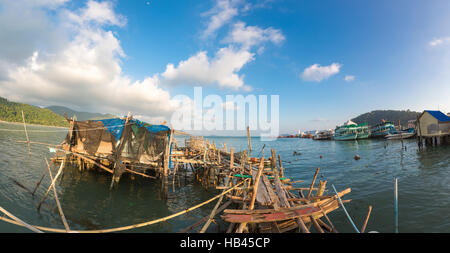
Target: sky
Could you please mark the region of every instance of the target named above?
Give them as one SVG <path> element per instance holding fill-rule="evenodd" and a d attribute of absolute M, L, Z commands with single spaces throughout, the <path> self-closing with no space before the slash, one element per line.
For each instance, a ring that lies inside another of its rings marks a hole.
<path fill-rule="evenodd" d="M 151 1 L 131 0 L 76 1 L 66 0 L 0 0 L 0 96 L 16 101 L 40 106 L 61 105 L 78 110 L 126 115 L 129 110 L 137 117 L 152 123 L 169 121 L 174 112 L 191 108 L 195 87 L 202 87 L 204 96 L 214 94 L 225 99 L 226 95 L 279 95 L 279 128 L 281 133 L 333 128 L 365 112 L 388 109 L 422 111 L 428 109 L 450 112 L 450 1 L 421 1 L 399 0 L 395 1 L 331 0 L 311 1 L 289 0 L 207 0 L 203 1 L 155 0 Z M 232 106 L 231 110 L 243 109 Z"/>

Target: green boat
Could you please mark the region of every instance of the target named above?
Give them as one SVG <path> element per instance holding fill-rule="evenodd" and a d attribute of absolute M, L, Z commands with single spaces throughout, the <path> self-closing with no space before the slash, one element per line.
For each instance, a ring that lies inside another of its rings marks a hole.
<path fill-rule="evenodd" d="M 369 137 L 370 133 L 367 123 L 357 124 L 349 120 L 348 122 L 344 123 L 344 125 L 336 127 L 334 137 L 335 140 L 348 140 L 365 139 Z"/>

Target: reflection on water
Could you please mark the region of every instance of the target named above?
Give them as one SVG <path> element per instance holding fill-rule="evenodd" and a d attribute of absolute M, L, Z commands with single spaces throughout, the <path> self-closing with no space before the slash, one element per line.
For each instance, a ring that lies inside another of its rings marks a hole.
<path fill-rule="evenodd" d="M 450 146 L 444 146 L 419 150 L 415 140 L 404 140 L 405 151 L 400 141 L 371 140 L 341 141 L 315 141 L 308 139 L 281 139 L 271 142 L 263 142 L 256 138 L 252 138 L 253 156 L 262 155 L 261 149 L 265 145 L 264 151 L 266 158 L 273 147 L 281 155 L 286 176 L 295 180 L 305 180 L 305 187 L 311 181 L 316 168 L 320 168 L 319 179 L 328 181 L 328 193 L 332 193 L 332 183 L 339 191 L 351 186 L 352 192 L 345 197 L 353 200 L 345 206 L 359 228 L 367 213 L 369 205 L 373 205 L 372 214 L 366 231 L 394 232 L 393 183 L 396 176 L 399 180 L 399 232 L 450 232 L 450 215 L 448 211 L 450 204 Z M 109 191 L 111 176 L 103 173 L 88 171 L 80 172 L 77 168 L 65 169 L 62 179 L 57 184 L 57 191 L 65 214 L 72 229 L 93 229 L 118 227 L 156 219 L 178 212 L 202 202 L 218 193 L 214 190 L 207 191 L 187 178 L 181 177 L 180 183 L 182 188 L 170 186 L 167 201 L 161 200 L 160 193 L 161 186 L 158 181 L 137 177 L 133 179 L 124 175 L 117 189 Z M 38 212 L 36 208 L 50 182 L 47 175 L 34 197 L 26 190 L 13 182 L 13 178 L 32 191 L 46 170 L 44 157 L 49 158 L 53 156 L 46 147 L 32 144 L 32 153 L 28 154 L 26 144 L 15 141 L 25 139 L 24 132 L 13 132 L 0 131 L 0 205 L 18 217 L 30 223 L 44 226 L 63 228 L 52 194 Z M 170 221 L 129 231 L 127 232 L 176 232 L 194 223 L 201 217 L 208 215 L 215 203 L 213 202 L 186 215 L 179 216 Z M 30 126 L 30 140 L 56 144 L 62 141 L 66 133 L 62 129 Z M 232 146 L 238 151 L 247 148 L 247 139 L 239 137 L 210 137 L 217 145 L 226 142 L 228 149 Z M 340 209 L 329 216 L 340 232 L 354 232 L 353 227 L 348 222 L 343 211 Z M 0 232 L 28 232 L 28 230 L 0 221 Z M 0 129 L 22 129 L 23 126 L 0 123 Z M 33 132 L 33 130 L 54 130 L 58 132 Z M 183 145 L 184 139 L 178 138 L 179 145 Z M 353 159 L 356 154 L 360 156 L 360 160 Z M 210 231 L 217 231 L 215 224 Z"/>

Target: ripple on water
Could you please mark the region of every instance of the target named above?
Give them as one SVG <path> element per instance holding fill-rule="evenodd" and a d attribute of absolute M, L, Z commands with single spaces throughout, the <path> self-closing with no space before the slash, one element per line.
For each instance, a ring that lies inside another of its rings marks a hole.
<path fill-rule="evenodd" d="M 333 194 L 331 183 L 340 191 L 350 187 L 353 191 L 345 197 L 353 201 L 345 205 L 357 224 L 362 224 L 370 204 L 374 207 L 367 231 L 393 232 L 393 181 L 396 176 L 399 180 L 399 212 L 400 232 L 449 232 L 450 215 L 446 210 L 450 205 L 450 147 L 439 147 L 418 151 L 414 140 L 405 140 L 406 151 L 401 149 L 401 141 L 368 140 L 344 142 L 324 141 L 315 141 L 307 139 L 282 139 L 275 141 L 261 141 L 257 138 L 252 138 L 253 156 L 262 156 L 261 149 L 265 145 L 265 157 L 270 156 L 270 149 L 275 149 L 281 155 L 286 176 L 295 180 L 306 180 L 297 187 L 309 187 L 316 168 L 320 168 L 318 180 L 327 180 L 328 193 Z M 201 186 L 188 183 L 181 189 L 169 187 L 169 195 L 167 201 L 162 200 L 159 194 L 162 186 L 153 180 L 138 178 L 132 180 L 125 176 L 120 182 L 118 189 L 109 191 L 110 175 L 91 172 L 80 173 L 77 169 L 67 169 L 57 187 L 58 195 L 71 228 L 78 229 L 92 229 L 118 227 L 160 218 L 180 211 L 207 200 L 219 192 L 215 191 L 205 191 Z M 45 146 L 32 145 L 32 153 L 29 158 L 26 144 L 14 142 L 25 139 L 23 132 L 0 133 L 0 205 L 14 214 L 32 224 L 63 228 L 51 194 L 38 214 L 36 207 L 50 182 L 47 176 L 34 198 L 26 191 L 13 182 L 9 177 L 13 178 L 32 190 L 46 169 L 44 158 L 53 156 Z M 201 217 L 208 215 L 215 201 L 187 215 L 182 215 L 168 222 L 134 230 L 129 232 L 175 232 L 194 223 Z M 65 132 L 56 133 L 30 133 L 30 140 L 58 144 L 65 138 Z M 227 142 L 228 151 L 232 145 L 236 152 L 247 147 L 247 139 L 238 137 L 211 137 L 217 144 Z M 340 232 L 353 232 L 353 228 L 349 225 L 344 213 L 340 209 L 330 215 Z M 0 232 L 27 232 L 22 228 L 16 227 L 0 222 Z M 12 129 L 21 129 L 20 125 L 6 125 Z M 362 158 L 357 161 L 352 158 L 357 154 Z M 294 157 L 294 151 L 302 154 Z M 34 129 L 53 129 L 39 127 Z M 181 185 L 185 184 L 182 176 Z M 0 128 L 5 128 L 1 123 Z"/>

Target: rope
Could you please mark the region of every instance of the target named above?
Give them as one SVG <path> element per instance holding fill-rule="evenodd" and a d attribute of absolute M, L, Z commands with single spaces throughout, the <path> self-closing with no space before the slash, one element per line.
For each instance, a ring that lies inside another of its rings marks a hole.
<path fill-rule="evenodd" d="M 233 190 L 248 180 L 248 178 L 238 184 L 216 196 L 208 200 L 190 208 L 168 216 L 154 220 L 136 224 L 122 227 L 106 229 L 98 230 L 72 230 L 69 232 L 76 233 L 106 233 L 122 231 L 147 226 L 154 224 L 174 218 L 181 215 L 192 211 L 200 207 L 209 203 L 222 196 Z M 51 228 L 47 227 L 31 225 L 33 227 L 40 230 L 51 232 L 66 233 L 66 230 L 64 229 Z M 18 222 L 4 217 L 0 217 L 0 220 L 13 224 L 21 226 L 26 226 Z M 0 206 L 0 211 L 4 212 L 3 211 Z"/>

